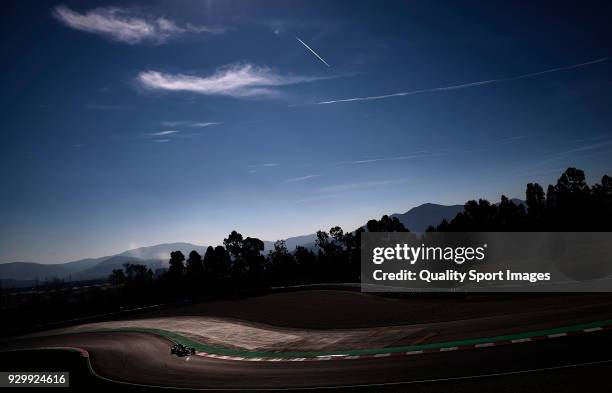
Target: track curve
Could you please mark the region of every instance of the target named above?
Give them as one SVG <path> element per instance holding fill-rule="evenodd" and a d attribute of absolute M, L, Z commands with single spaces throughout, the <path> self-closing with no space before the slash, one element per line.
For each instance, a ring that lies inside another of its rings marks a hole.
<path fill-rule="evenodd" d="M 65 346 L 82 348 L 88 351 L 93 369 L 100 375 L 113 380 L 148 385 L 192 388 L 257 389 L 325 387 L 401 383 L 471 377 L 501 373 L 509 373 L 549 367 L 560 367 L 578 363 L 607 361 L 610 357 L 606 350 L 612 343 L 612 334 L 607 330 L 586 335 L 565 337 L 558 340 L 538 341 L 509 346 L 482 348 L 476 350 L 433 353 L 415 357 L 391 358 L 374 358 L 333 362 L 240 362 L 194 356 L 187 358 L 179 358 L 170 355 L 171 341 L 152 334 L 129 332 L 87 333 L 30 338 L 12 342 L 6 349 L 53 347 Z"/>

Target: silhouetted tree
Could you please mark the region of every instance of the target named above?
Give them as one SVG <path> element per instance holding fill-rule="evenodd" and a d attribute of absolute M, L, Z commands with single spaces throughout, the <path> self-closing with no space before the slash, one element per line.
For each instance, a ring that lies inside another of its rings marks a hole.
<path fill-rule="evenodd" d="M 298 279 L 297 265 L 295 260 L 288 250 L 284 240 L 279 240 L 274 243 L 274 248 L 269 252 L 267 260 L 267 272 L 269 276 L 269 280 L 272 285 L 288 285 L 296 283 Z"/>
<path fill-rule="evenodd" d="M 184 274 L 185 268 L 184 262 L 185 260 L 184 254 L 180 251 L 171 252 L 169 263 L 169 274 L 173 275 L 177 275 L 179 276 Z"/>
<path fill-rule="evenodd" d="M 217 246 L 214 250 L 215 261 L 217 268 L 219 278 L 223 280 L 227 280 L 229 278 L 231 266 L 231 258 L 229 252 L 222 246 Z"/>
<path fill-rule="evenodd" d="M 526 191 L 526 202 L 528 210 L 527 210 L 529 218 L 531 222 L 535 222 L 542 219 L 544 212 L 546 208 L 546 198 L 544 192 L 542 188 L 539 184 L 535 183 L 528 183 Z"/>
<path fill-rule="evenodd" d="M 186 263 L 186 274 L 188 282 L 192 295 L 195 295 L 202 292 L 204 277 L 204 272 L 202 259 L 201 255 L 197 251 L 193 250 L 190 253 Z"/>
<path fill-rule="evenodd" d="M 449 222 L 444 221 L 434 229 L 428 230 L 447 231 L 537 231 L 541 230 L 554 231 L 595 231 L 602 230 L 607 231 L 612 229 L 612 179 L 607 176 L 603 176 L 601 184 L 596 184 L 591 188 L 587 185 L 584 172 L 575 168 L 568 168 L 558 179 L 556 185 L 549 185 L 545 197 L 542 187 L 534 183 L 528 183 L 526 193 L 527 210 L 521 205 L 516 205 L 503 195 L 498 206 L 492 205 L 487 200 L 469 201 L 465 204 L 463 212 L 458 214 Z"/>
<path fill-rule="evenodd" d="M 239 258 L 241 254 L 243 245 L 243 239 L 242 235 L 234 230 L 229 234 L 228 238 L 224 239 L 223 243 L 224 243 L 225 248 L 234 259 Z"/>
<path fill-rule="evenodd" d="M 109 279 L 110 283 L 115 287 L 120 287 L 124 286 L 126 282 L 126 278 L 123 269 L 113 269 L 111 275 L 110 273 Z"/>
<path fill-rule="evenodd" d="M 301 283 L 305 283 L 322 282 L 321 276 L 323 272 L 318 268 L 319 262 L 315 254 L 311 250 L 301 246 L 297 246 L 293 254 L 297 267 L 298 274 L 296 275 Z"/>
<path fill-rule="evenodd" d="M 142 289 L 148 284 L 150 283 L 153 278 L 153 274 L 152 270 L 145 265 L 139 264 L 132 264 L 128 263 L 123 265 L 124 267 L 126 281 L 126 285 L 130 288 Z"/>
<path fill-rule="evenodd" d="M 232 273 L 233 279 L 243 287 L 253 288 L 262 286 L 263 282 L 264 263 L 265 259 L 261 254 L 264 249 L 264 244 L 260 239 L 248 237 L 244 238 L 239 232 L 233 231 L 224 240 L 225 247 L 232 257 Z"/>
<path fill-rule="evenodd" d="M 409 230 L 401 223 L 397 217 L 392 218 L 384 214 L 380 220 L 369 220 L 366 225 L 367 230 L 370 232 L 409 232 Z"/>

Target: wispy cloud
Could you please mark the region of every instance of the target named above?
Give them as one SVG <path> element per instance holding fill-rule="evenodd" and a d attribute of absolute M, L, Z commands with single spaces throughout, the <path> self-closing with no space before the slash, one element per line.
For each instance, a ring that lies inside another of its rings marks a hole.
<path fill-rule="evenodd" d="M 410 153 L 406 155 L 401 156 L 381 157 L 351 161 L 347 163 L 356 164 L 365 164 L 378 162 L 393 161 L 398 161 L 415 159 L 420 158 L 433 157 L 447 155 L 449 151 L 433 151 L 423 150 Z"/>
<path fill-rule="evenodd" d="M 279 166 L 281 164 L 277 163 L 272 162 L 268 163 L 258 164 L 249 165 L 248 168 L 249 168 L 248 173 L 255 173 L 272 170 L 275 167 Z"/>
<path fill-rule="evenodd" d="M 511 77 L 485 80 L 461 84 L 430 88 L 395 93 L 382 95 L 358 97 L 342 99 L 331 100 L 316 102 L 320 105 L 351 102 L 379 100 L 398 97 L 412 96 L 414 95 L 450 91 L 482 86 L 501 83 L 531 78 L 551 73 L 576 69 L 604 62 L 608 61 L 610 57 L 605 57 L 598 59 L 573 65 L 553 68 L 541 71 L 519 75 Z"/>
<path fill-rule="evenodd" d="M 67 26 L 79 30 L 104 36 L 113 40 L 129 44 L 135 44 L 146 42 L 162 43 L 173 37 L 187 33 L 219 33 L 223 29 L 187 24 L 181 27 L 175 22 L 164 17 L 154 17 L 150 15 L 139 13 L 131 9 L 115 7 L 104 7 L 92 9 L 83 13 L 72 10 L 64 5 L 54 7 L 53 16 Z"/>
<path fill-rule="evenodd" d="M 548 156 L 544 159 L 533 164 L 531 167 L 538 167 L 580 155 L 587 153 L 601 152 L 606 150 L 612 148 L 612 140 L 608 140 L 603 142 L 586 145 L 562 151 L 552 154 Z"/>
<path fill-rule="evenodd" d="M 517 136 L 514 136 L 501 139 L 501 140 L 498 141 L 503 144 L 506 143 L 515 142 L 513 141 L 521 140 L 527 138 L 527 136 L 521 135 Z"/>
<path fill-rule="evenodd" d="M 216 125 L 220 125 L 222 123 L 218 122 L 199 122 L 191 125 L 191 127 L 194 127 L 203 128 Z"/>
<path fill-rule="evenodd" d="M 320 195 L 309 197 L 299 199 L 294 201 L 295 204 L 299 204 L 313 202 L 330 199 L 344 197 L 347 195 L 344 193 L 335 193 L 337 194 Z"/>
<path fill-rule="evenodd" d="M 317 174 L 318 175 L 308 175 L 300 177 L 292 178 L 285 180 L 285 183 L 289 183 L 300 182 L 316 178 L 322 176 Z"/>
<path fill-rule="evenodd" d="M 165 131 L 161 131 L 147 134 L 149 136 L 154 137 L 165 136 L 175 134 L 180 132 L 177 130 L 163 130 Z"/>
<path fill-rule="evenodd" d="M 129 109 L 129 107 L 124 105 L 116 105 L 96 104 L 87 104 L 89 105 L 85 105 L 85 108 L 90 110 L 107 111 L 120 110 L 124 110 Z"/>
<path fill-rule="evenodd" d="M 159 143 L 165 143 L 170 142 L 170 139 L 153 139 L 152 142 Z"/>
<path fill-rule="evenodd" d="M 189 92 L 206 95 L 217 95 L 237 97 L 276 96 L 279 92 L 277 87 L 297 84 L 315 81 L 328 78 L 318 77 L 287 75 L 278 74 L 268 67 L 260 67 L 250 64 L 235 64 L 221 67 L 209 76 L 200 76 L 180 74 L 170 74 L 151 70 L 142 72 L 137 77 L 138 83 L 145 89 L 178 92 Z"/>
<path fill-rule="evenodd" d="M 530 176 L 538 176 L 552 174 L 556 174 L 560 175 L 567 168 L 561 167 L 556 167 L 551 169 L 533 170 L 520 171 L 515 174 L 517 176 L 527 177 Z"/>
<path fill-rule="evenodd" d="M 186 127 L 203 128 L 223 124 L 220 122 L 208 122 L 183 120 L 180 120 L 176 121 L 163 121 L 162 124 L 169 127 Z"/>
<path fill-rule="evenodd" d="M 371 188 L 382 187 L 401 184 L 405 183 L 409 181 L 409 179 L 388 179 L 386 180 L 374 181 L 347 183 L 340 184 L 324 187 L 317 190 L 323 193 L 338 193 L 350 191 L 358 189 L 364 189 Z"/>
<path fill-rule="evenodd" d="M 354 190 L 359 190 L 373 188 L 381 188 L 390 187 L 396 185 L 404 184 L 410 181 L 409 179 L 387 179 L 385 180 L 344 183 L 328 186 L 317 189 L 315 195 L 305 197 L 294 201 L 294 203 L 298 204 L 330 199 L 350 196 Z"/>

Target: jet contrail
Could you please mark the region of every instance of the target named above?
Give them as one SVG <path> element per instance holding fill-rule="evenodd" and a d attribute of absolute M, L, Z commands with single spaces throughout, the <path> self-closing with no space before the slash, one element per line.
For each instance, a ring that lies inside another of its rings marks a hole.
<path fill-rule="evenodd" d="M 608 61 L 609 57 L 602 58 L 582 63 L 568 66 L 553 68 L 542 71 L 519 75 L 512 77 L 486 80 L 455 85 L 402 92 L 376 96 L 359 97 L 326 101 L 316 102 L 321 105 L 328 104 L 361 101 L 377 100 L 389 98 L 415 95 L 419 94 L 455 90 L 485 85 L 494 84 L 517 80 L 530 78 L 550 73 L 575 69 L 603 62 Z"/>
<path fill-rule="evenodd" d="M 313 54 L 322 62 L 328 67 L 330 67 L 330 65 L 320 56 L 302 40 L 296 36 L 295 38 Z"/>

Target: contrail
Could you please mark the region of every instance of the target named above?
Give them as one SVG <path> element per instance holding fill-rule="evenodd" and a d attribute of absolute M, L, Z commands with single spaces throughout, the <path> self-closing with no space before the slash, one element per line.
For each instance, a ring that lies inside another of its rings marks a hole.
<path fill-rule="evenodd" d="M 330 65 L 320 56 L 302 40 L 296 36 L 295 38 L 313 54 L 322 62 L 328 67 L 330 67 Z"/>
<path fill-rule="evenodd" d="M 512 77 L 486 80 L 455 85 L 440 87 L 408 91 L 376 96 L 359 97 L 326 101 L 316 102 L 321 105 L 328 104 L 361 101 L 377 100 L 389 98 L 415 95 L 419 94 L 455 90 L 480 86 L 500 83 L 530 78 L 550 73 L 570 70 L 608 61 L 609 57 L 602 58 L 574 65 L 553 68 L 542 71 L 519 75 Z"/>

